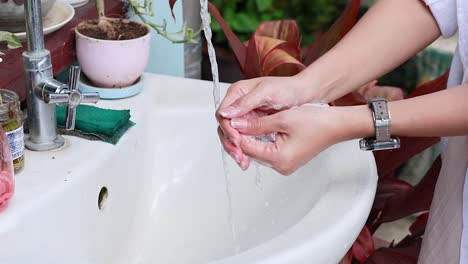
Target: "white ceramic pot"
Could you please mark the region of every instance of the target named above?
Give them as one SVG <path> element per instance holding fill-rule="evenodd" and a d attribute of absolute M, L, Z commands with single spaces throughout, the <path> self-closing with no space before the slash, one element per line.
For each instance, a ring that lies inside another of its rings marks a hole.
<path fill-rule="evenodd" d="M 150 45 L 150 30 L 146 25 L 139 23 L 148 28 L 148 33 L 140 38 L 125 40 L 104 40 L 92 38 L 84 35 L 75 29 L 76 41 L 76 53 L 78 61 L 84 73 L 92 83 L 98 87 L 105 88 L 118 88 L 130 86 L 139 78 L 146 68 L 149 59 Z"/>

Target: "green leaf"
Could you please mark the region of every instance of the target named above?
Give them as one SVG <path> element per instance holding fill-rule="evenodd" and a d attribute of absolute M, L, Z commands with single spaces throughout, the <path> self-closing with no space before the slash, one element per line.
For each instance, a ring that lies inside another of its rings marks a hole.
<path fill-rule="evenodd" d="M 17 36 L 12 33 L 4 31 L 0 31 L 0 42 L 6 42 L 9 49 L 14 49 L 22 47 L 22 46 L 21 42 Z"/>
<path fill-rule="evenodd" d="M 273 3 L 272 4 L 272 0 L 256 0 L 256 4 L 259 11 L 262 12 L 272 7 Z"/>
<path fill-rule="evenodd" d="M 261 19 L 262 22 L 267 21 L 273 20 L 273 18 L 271 14 L 265 13 L 266 14 L 262 14 Z"/>
<path fill-rule="evenodd" d="M 254 17 L 252 17 L 244 13 L 238 13 L 234 21 L 232 21 L 232 27 L 234 31 L 241 32 L 254 32 L 259 24 L 259 21 Z"/>
<path fill-rule="evenodd" d="M 212 20 L 211 23 L 211 28 L 213 32 L 220 32 L 222 30 L 220 25 L 219 24 L 219 23 L 214 20 Z"/>
<path fill-rule="evenodd" d="M 226 8 L 226 10 L 224 12 L 224 16 L 225 20 L 229 21 L 228 22 L 235 19 L 235 9 L 233 8 Z"/>

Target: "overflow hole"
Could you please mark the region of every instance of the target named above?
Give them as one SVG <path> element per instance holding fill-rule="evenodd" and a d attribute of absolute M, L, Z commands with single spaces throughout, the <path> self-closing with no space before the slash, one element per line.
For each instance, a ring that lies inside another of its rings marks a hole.
<path fill-rule="evenodd" d="M 100 191 L 98 197 L 98 206 L 99 210 L 103 210 L 106 204 L 106 201 L 108 197 L 108 191 L 107 187 L 103 186 Z"/>

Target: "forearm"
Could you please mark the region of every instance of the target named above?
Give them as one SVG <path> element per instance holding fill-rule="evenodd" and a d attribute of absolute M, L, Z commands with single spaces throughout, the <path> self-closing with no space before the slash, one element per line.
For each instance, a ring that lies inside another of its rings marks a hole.
<path fill-rule="evenodd" d="M 404 100 L 389 102 L 389 111 L 391 115 L 391 134 L 397 136 L 415 136 L 419 137 L 440 136 L 455 136 L 468 134 L 468 93 L 468 84 L 454 88 L 427 95 Z M 337 110 L 346 124 L 346 139 L 370 137 L 375 135 L 371 112 L 367 106 L 356 106 L 354 107 L 342 107 Z"/>
<path fill-rule="evenodd" d="M 419 0 L 379 0 L 347 35 L 331 50 L 320 58 L 297 76 L 302 79 L 308 84 L 311 90 L 310 100 L 325 102 L 330 102 L 381 76 L 395 68 L 435 40 L 441 33 L 429 9 Z"/>

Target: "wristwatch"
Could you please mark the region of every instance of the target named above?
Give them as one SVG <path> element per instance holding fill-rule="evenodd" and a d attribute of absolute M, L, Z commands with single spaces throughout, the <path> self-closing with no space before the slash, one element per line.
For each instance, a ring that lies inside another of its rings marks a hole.
<path fill-rule="evenodd" d="M 391 137 L 390 132 L 391 121 L 386 99 L 380 98 L 376 99 L 372 99 L 368 101 L 368 105 L 372 112 L 376 136 L 375 137 L 369 138 L 365 138 L 360 140 L 360 146 L 361 150 L 370 151 L 387 150 L 400 148 L 400 142 L 399 138 L 395 137 Z"/>

